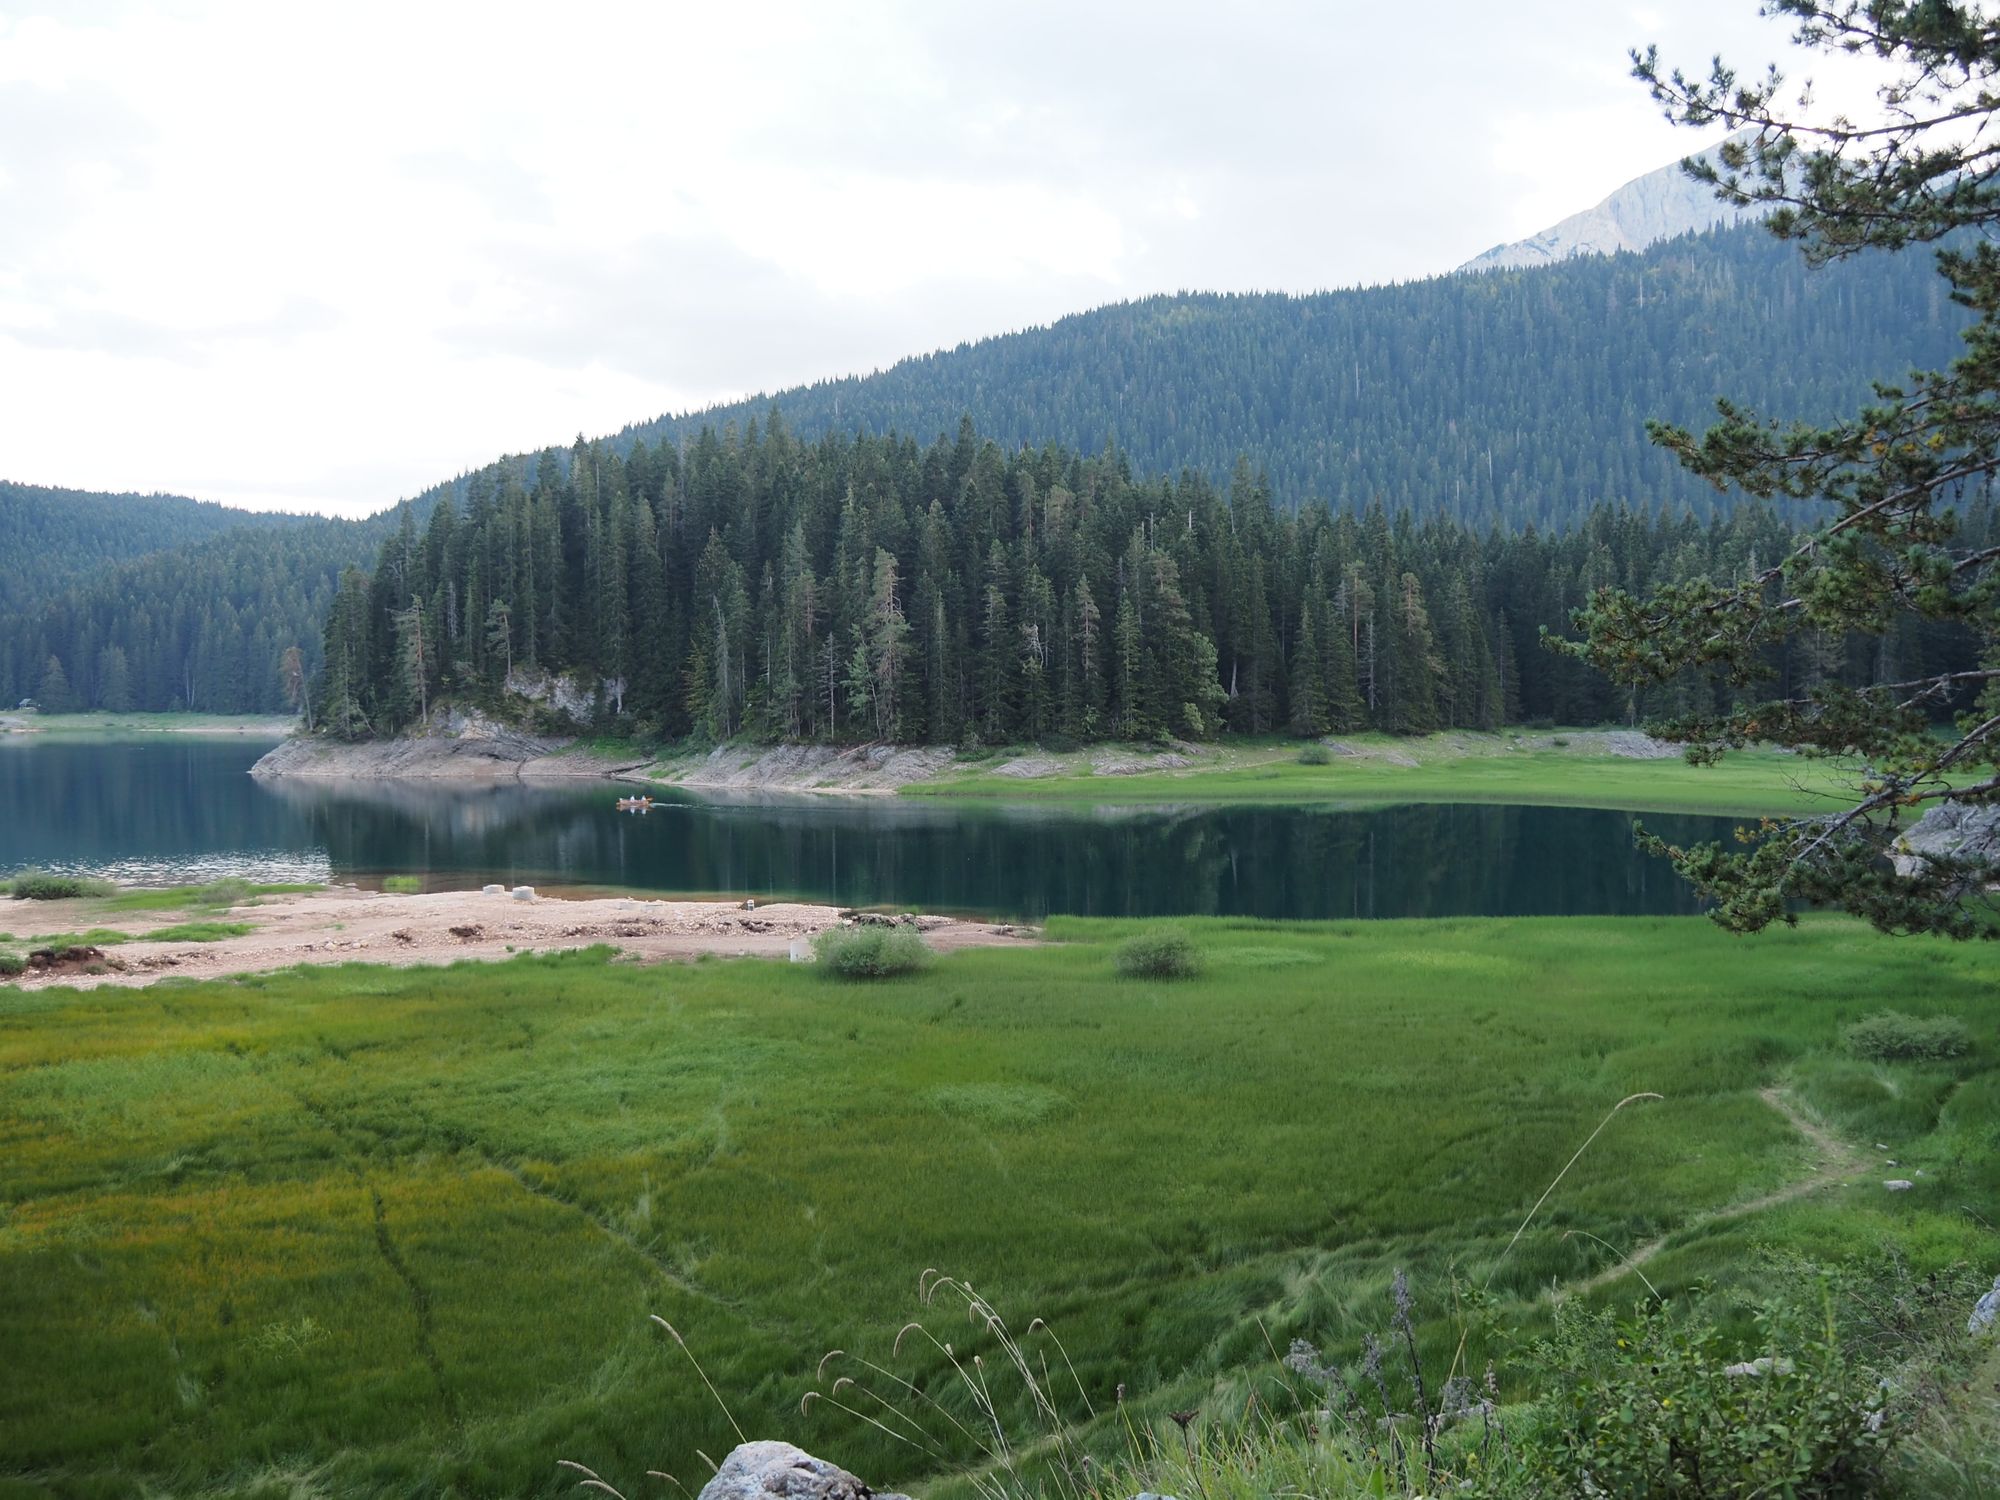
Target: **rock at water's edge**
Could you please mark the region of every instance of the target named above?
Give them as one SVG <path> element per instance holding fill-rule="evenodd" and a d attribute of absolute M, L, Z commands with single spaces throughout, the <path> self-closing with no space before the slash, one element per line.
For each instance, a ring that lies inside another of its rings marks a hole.
<path fill-rule="evenodd" d="M 514 728 L 478 711 L 440 705 L 420 730 L 391 739 L 347 743 L 310 736 L 288 740 L 257 761 L 250 774 L 260 777 L 284 776 L 509 779 L 520 776 L 524 767 L 562 751 L 571 743 L 570 739 L 542 737 Z"/>
<path fill-rule="evenodd" d="M 1892 859 L 1897 875 L 1907 879 L 1921 873 L 1928 862 L 1926 855 L 1982 862 L 1990 866 L 2000 864 L 2000 805 L 1970 805 L 1947 803 L 1932 807 L 1898 839 Z"/>
<path fill-rule="evenodd" d="M 759 1441 L 739 1445 L 726 1458 L 715 1475 L 702 1489 L 697 1500 L 872 1500 L 909 1500 L 890 1492 L 876 1492 L 856 1476 L 787 1442 Z"/>

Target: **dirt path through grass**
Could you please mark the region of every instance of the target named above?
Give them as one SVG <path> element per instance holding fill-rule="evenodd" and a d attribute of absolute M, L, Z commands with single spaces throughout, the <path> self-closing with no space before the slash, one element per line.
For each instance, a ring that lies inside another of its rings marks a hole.
<path fill-rule="evenodd" d="M 1862 1151 L 1839 1138 L 1802 1111 L 1787 1089 L 1771 1086 L 1760 1089 L 1757 1096 L 1786 1119 L 1812 1147 L 1816 1156 L 1811 1171 L 1805 1176 L 1757 1198 L 1695 1216 L 1672 1231 L 1640 1245 L 1619 1261 L 1559 1294 L 1565 1296 L 1591 1293 L 1638 1270 L 1661 1253 L 1677 1235 L 1738 1219 L 1797 1200 L 1818 1189 L 1853 1181 L 1864 1175 L 1869 1161 Z"/>

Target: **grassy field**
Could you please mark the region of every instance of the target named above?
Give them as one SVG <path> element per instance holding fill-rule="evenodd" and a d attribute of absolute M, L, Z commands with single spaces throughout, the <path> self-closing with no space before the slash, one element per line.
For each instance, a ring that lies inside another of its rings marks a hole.
<path fill-rule="evenodd" d="M 1021 1328 L 1046 1317 L 1101 1414 L 1122 1383 L 1138 1413 L 1241 1403 L 1233 1375 L 1298 1334 L 1345 1353 L 1384 1321 L 1388 1277 L 1407 1268 L 1440 1365 L 1459 1336 L 1446 1310 L 1453 1284 L 1492 1287 L 1505 1322 L 1535 1326 L 1552 1283 L 1578 1284 L 1653 1236 L 1675 1234 L 1645 1274 L 1666 1292 L 1706 1276 L 1756 1281 L 1759 1246 L 1826 1256 L 1897 1246 L 1919 1265 L 1994 1260 L 2000 1205 L 2000 954 L 1885 938 L 1833 919 L 1743 942 L 1692 919 L 1188 925 L 1208 955 L 1204 977 L 1170 984 L 1119 978 L 1112 948 L 1133 926 L 1058 920 L 1044 949 L 960 953 L 915 979 L 847 987 L 803 967 L 738 961 L 644 969 L 591 954 L 442 969 L 331 968 L 218 984 L 0 994 L 0 1495 L 552 1495 L 569 1489 L 554 1461 L 579 1458 L 637 1497 L 655 1466 L 696 1487 L 736 1437 L 681 1353 L 647 1318 L 672 1320 L 749 1436 L 785 1436 L 885 1484 L 933 1479 L 968 1451 L 948 1437 L 927 1455 L 822 1402 L 798 1409 L 828 1349 L 869 1356 L 957 1405 L 940 1357 L 913 1334 L 891 1353 L 926 1267 L 968 1278 Z M 1963 1016 L 1977 1045 L 1953 1063 L 1868 1065 L 1844 1057 L 1838 1030 L 1888 998 L 1907 1011 Z M 1802 1180 L 1819 1157 L 1759 1088 L 1865 1148 L 1856 1182 L 1733 1218 L 1714 1214 Z M 1666 1096 L 1620 1112 L 1509 1255 L 1504 1248 L 1537 1197 L 1612 1105 L 1639 1090 Z M 993 1344 L 939 1305 L 925 1316 L 963 1355 Z M 1620 1304 L 1643 1289 L 1628 1275 L 1592 1294 Z M 1474 1334 L 1473 1369 L 1507 1351 Z M 839 1399 L 879 1415 L 859 1386 Z"/>
<path fill-rule="evenodd" d="M 49 733 L 70 736 L 103 735 L 121 737 L 167 733 L 203 735 L 252 735 L 282 737 L 296 731 L 299 722 L 291 716 L 178 713 L 128 713 L 94 712 L 55 714 L 0 711 L 0 735 Z"/>
<path fill-rule="evenodd" d="M 1604 731 L 1439 734 L 1412 740 L 1370 735 L 1344 737 L 1325 765 L 1304 764 L 1296 740 L 1195 748 L 1193 754 L 1139 750 L 1114 754 L 1117 774 L 1102 774 L 1103 751 L 1047 755 L 1032 750 L 994 753 L 903 790 L 910 796 L 1088 803 L 1210 802 L 1483 802 L 1752 816 L 1819 811 L 1836 805 L 1845 788 L 1842 771 L 1831 763 L 1755 749 L 1730 755 L 1718 767 L 1696 768 L 1679 758 L 1633 759 L 1607 752 Z M 1000 773 L 1000 766 L 1031 756 L 1049 773 L 1032 777 Z"/>

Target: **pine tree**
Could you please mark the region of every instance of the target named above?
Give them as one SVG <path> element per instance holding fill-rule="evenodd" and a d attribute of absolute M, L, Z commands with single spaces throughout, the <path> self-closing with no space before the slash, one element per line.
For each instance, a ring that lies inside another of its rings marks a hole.
<path fill-rule="evenodd" d="M 484 642 L 489 652 L 501 665 L 501 681 L 505 684 L 512 676 L 512 610 L 506 601 L 496 598 L 487 607 L 484 624 Z"/>
<path fill-rule="evenodd" d="M 101 650 L 98 662 L 96 695 L 98 707 L 109 712 L 121 713 L 131 711 L 134 706 L 130 672 L 127 654 L 121 646 L 112 643 Z M 303 662 L 301 657 L 299 671 L 303 679 Z"/>
<path fill-rule="evenodd" d="M 1323 698 L 1323 666 L 1319 650 L 1313 609 L 1309 602 L 1301 611 L 1299 630 L 1289 677 L 1290 705 L 1290 722 L 1293 733 L 1302 737 L 1315 738 L 1326 733 L 1329 726 Z"/>
<path fill-rule="evenodd" d="M 427 631 L 422 601 L 413 595 L 409 606 L 395 616 L 397 671 L 397 685 L 403 695 L 405 711 L 413 704 L 418 724 L 428 724 L 429 685 L 433 666 L 432 631 Z"/>
<path fill-rule="evenodd" d="M 72 707 L 72 696 L 67 675 L 59 658 L 52 654 L 46 660 L 36 698 L 38 706 L 42 712 L 53 714 L 68 713 Z"/>
<path fill-rule="evenodd" d="M 870 604 L 866 656 L 875 716 L 874 731 L 878 740 L 894 740 L 898 735 L 900 692 L 909 628 L 897 596 L 898 579 L 896 557 L 886 550 L 878 548 L 875 555 Z"/>
<path fill-rule="evenodd" d="M 299 714 L 308 733 L 313 729 L 310 683 L 302 650 L 297 645 L 287 647 L 280 659 L 279 670 L 287 705 Z"/>

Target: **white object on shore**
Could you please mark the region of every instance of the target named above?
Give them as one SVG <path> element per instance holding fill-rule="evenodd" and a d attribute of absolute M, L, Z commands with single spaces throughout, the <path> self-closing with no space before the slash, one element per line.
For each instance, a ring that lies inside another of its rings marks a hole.
<path fill-rule="evenodd" d="M 505 893 L 505 887 L 500 884 L 487 884 L 482 887 L 482 894 L 488 896 L 501 895 Z"/>
<path fill-rule="evenodd" d="M 806 938 L 794 938 L 789 945 L 789 958 L 791 963 L 808 963 L 813 961 L 814 956 L 812 952 L 810 940 Z"/>
<path fill-rule="evenodd" d="M 511 893 L 514 900 L 524 902 L 534 902 L 537 898 L 535 890 L 532 886 L 522 885 L 515 887 Z"/>

